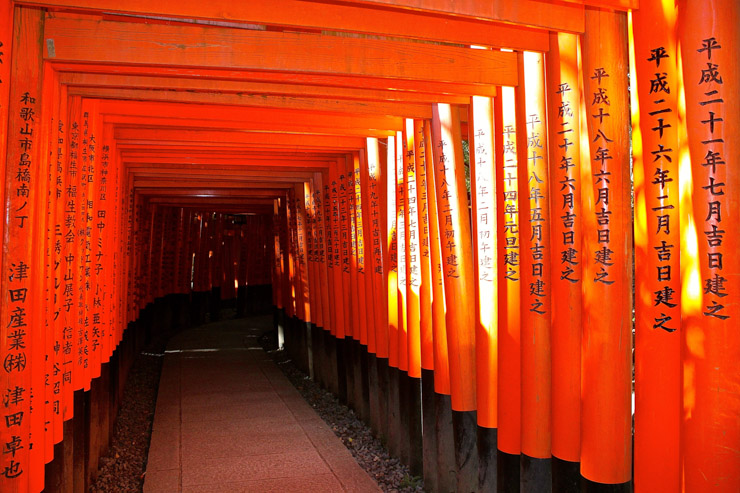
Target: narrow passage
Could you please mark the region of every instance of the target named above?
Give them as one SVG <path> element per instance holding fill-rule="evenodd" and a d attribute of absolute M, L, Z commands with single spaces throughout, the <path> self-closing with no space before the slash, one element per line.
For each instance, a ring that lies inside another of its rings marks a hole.
<path fill-rule="evenodd" d="M 272 316 L 222 321 L 208 324 L 178 334 L 169 342 L 162 371 L 144 486 L 144 493 L 187 492 L 288 492 L 292 491 L 341 492 L 375 492 L 380 490 L 374 481 L 363 471 L 340 441 L 300 395 L 259 344 L 259 336 L 271 327 Z"/>

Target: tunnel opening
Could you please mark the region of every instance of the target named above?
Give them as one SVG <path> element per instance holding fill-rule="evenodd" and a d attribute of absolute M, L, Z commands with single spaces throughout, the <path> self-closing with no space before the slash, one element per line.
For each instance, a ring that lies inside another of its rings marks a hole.
<path fill-rule="evenodd" d="M 737 319 L 740 259 L 730 254 L 739 234 L 726 225 L 738 208 L 736 67 L 738 2 L 730 0 L 668 3 L 657 0 L 482 1 L 312 0 L 147 4 L 134 0 L 0 0 L 0 151 L 4 178 L 0 319 L 0 491 L 85 491 L 96 474 L 133 361 L 144 348 L 163 344 L 190 328 L 234 317 L 271 317 L 278 345 L 313 380 L 340 396 L 432 490 L 594 491 L 740 489 Z M 197 368 L 184 373 L 200 381 Z"/>

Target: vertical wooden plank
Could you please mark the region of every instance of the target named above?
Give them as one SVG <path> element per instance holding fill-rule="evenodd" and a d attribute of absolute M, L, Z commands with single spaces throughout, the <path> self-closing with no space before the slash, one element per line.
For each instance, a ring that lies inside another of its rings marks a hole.
<path fill-rule="evenodd" d="M 0 155 L 5 156 L 7 151 L 10 98 L 11 60 L 13 36 L 13 4 L 12 0 L 2 0 L 0 3 Z M 0 176 L 6 177 L 7 168 L 7 164 L 5 160 L 0 160 Z M 0 233 L 4 234 L 5 222 L 0 227 Z M 0 189 L 4 201 L 5 186 Z"/>
<path fill-rule="evenodd" d="M 521 396 L 520 363 L 521 359 L 520 342 L 520 274 L 518 186 L 517 130 L 514 87 L 503 87 L 500 102 L 496 108 L 501 130 L 501 146 L 496 150 L 500 158 L 501 166 L 497 166 L 497 183 L 501 192 L 497 195 L 498 219 L 497 241 L 500 253 L 498 259 L 502 271 L 499 278 L 498 321 L 499 330 L 498 343 L 499 380 L 498 385 L 498 449 L 509 455 L 519 455 L 521 451 Z"/>
<path fill-rule="evenodd" d="M 694 258 L 699 268 L 685 274 L 695 282 L 697 272 L 700 284 L 687 292 L 685 297 L 683 345 L 683 415 L 681 444 L 683 485 L 686 491 L 737 491 L 740 487 L 740 456 L 737 452 L 740 441 L 740 399 L 740 371 L 738 321 L 740 314 L 740 259 L 737 253 L 740 238 L 735 219 L 740 208 L 738 163 L 740 136 L 738 117 L 740 113 L 740 69 L 736 59 L 740 44 L 740 5 L 735 1 L 713 0 L 700 4 L 679 1 L 679 40 L 683 65 L 689 154 L 691 159 L 691 192 L 694 225 L 689 226 L 695 232 L 698 244 Z"/>
<path fill-rule="evenodd" d="M 425 154 L 424 152 L 427 184 L 427 197 L 429 225 L 430 272 L 432 315 L 434 382 L 434 391 L 438 394 L 449 396 L 451 392 L 450 386 L 449 361 L 447 346 L 446 321 L 446 310 L 441 250 L 441 239 L 439 231 L 436 179 L 434 171 L 435 163 L 435 156 L 433 150 L 434 143 L 431 131 L 431 121 L 426 120 L 423 128 L 424 136 Z"/>
<path fill-rule="evenodd" d="M 371 248 L 374 308 L 374 351 L 377 357 L 387 359 L 388 355 L 388 319 L 386 279 L 387 273 L 384 267 L 384 262 L 388 256 L 385 225 L 387 221 L 385 213 L 386 197 L 384 182 L 387 164 L 387 153 L 382 153 L 378 140 L 374 138 L 368 138 L 366 147 L 367 151 L 367 189 L 370 236 L 368 248 Z"/>
<path fill-rule="evenodd" d="M 494 143 L 493 108 L 492 99 L 484 97 L 472 97 L 470 107 L 472 118 L 470 122 L 470 183 L 473 213 L 474 265 L 475 279 L 476 348 L 478 425 L 487 428 L 497 428 L 498 407 L 497 403 L 498 375 L 498 296 L 496 282 L 498 277 L 496 263 L 497 255 L 496 236 L 497 224 L 495 199 L 496 191 L 493 141 Z"/>
<path fill-rule="evenodd" d="M 584 210 L 592 211 L 584 216 L 584 278 L 582 367 L 582 404 L 581 473 L 587 479 L 596 483 L 627 484 L 631 477 L 631 405 L 632 259 L 631 192 L 630 187 L 627 28 L 626 14 L 612 11 L 586 8 L 586 31 L 583 37 L 583 75 L 587 109 L 590 155 L 586 171 L 590 174 L 591 186 L 583 188 Z"/>
<path fill-rule="evenodd" d="M 635 429 L 634 468 L 635 486 L 640 490 L 680 490 L 680 433 L 682 380 L 681 375 L 681 277 L 679 248 L 681 241 L 679 205 L 679 125 L 678 103 L 679 85 L 677 35 L 676 30 L 677 8 L 666 9 L 661 1 L 642 1 L 640 10 L 632 14 L 632 33 L 631 72 L 637 75 L 631 89 L 635 204 Z"/>
<path fill-rule="evenodd" d="M 408 259 L 407 252 L 408 248 L 407 233 L 408 227 L 406 213 L 407 209 L 406 170 L 405 161 L 408 150 L 408 143 L 406 139 L 406 129 L 402 132 L 397 132 L 396 181 L 396 196 L 398 269 L 398 369 L 404 372 L 408 371 L 408 325 L 409 321 L 408 302 Z"/>
<path fill-rule="evenodd" d="M 398 240 L 396 203 L 397 199 L 397 181 L 396 176 L 397 164 L 397 148 L 402 145 L 398 135 L 388 138 L 388 156 L 386 173 L 387 231 L 388 254 L 385 271 L 389 273 L 387 278 L 389 359 L 388 363 L 391 368 L 398 368 L 398 333 L 399 329 L 398 286 L 399 269 L 398 262 Z"/>
<path fill-rule="evenodd" d="M 43 201 L 41 178 L 43 174 L 40 130 L 41 126 L 42 52 L 40 42 L 43 30 L 43 13 L 37 9 L 18 8 L 14 11 L 12 51 L 9 59 L 11 84 L 7 109 L 7 148 L 5 163 L 5 221 L 3 243 L 0 314 L 0 354 L 4 355 L 0 382 L 4 419 L 0 428 L 0 441 L 3 451 L 0 461 L 0 490 L 19 493 L 37 484 L 34 474 L 43 476 L 43 464 L 31 450 L 33 443 L 43 451 L 43 382 L 35 381 L 32 374 L 32 358 L 36 351 L 43 322 L 38 315 L 42 310 L 43 297 L 40 291 L 43 280 L 43 265 L 39 260 L 43 254 L 41 213 Z M 32 388 L 36 388 L 36 397 L 32 399 Z"/>
<path fill-rule="evenodd" d="M 565 33 L 550 33 L 550 50 L 546 56 L 548 111 L 548 130 L 550 158 L 551 234 L 551 247 L 552 324 L 551 328 L 552 374 L 552 453 L 554 458 L 573 463 L 580 461 L 580 417 L 581 379 L 580 375 L 581 329 L 582 251 L 580 157 L 580 126 L 577 36 Z M 572 487 L 579 482 L 577 465 L 570 471 L 562 473 L 553 463 L 553 480 L 557 485 L 560 478 Z"/>
<path fill-rule="evenodd" d="M 403 162 L 405 191 L 405 202 L 404 215 L 405 221 L 406 269 L 406 296 L 408 360 L 408 376 L 414 378 L 421 378 L 421 357 L 420 294 L 422 279 L 421 274 L 418 189 L 416 152 L 414 120 L 406 118 L 404 135 L 405 141 L 405 153 Z"/>
<path fill-rule="evenodd" d="M 522 55 L 523 71 L 523 84 L 517 87 L 517 127 L 525 130 L 517 134 L 518 144 L 522 149 L 519 153 L 519 192 L 521 281 L 521 406 L 522 454 L 521 479 L 522 489 L 551 489 L 551 473 L 550 464 L 542 461 L 551 458 L 551 374 L 550 327 L 552 287 L 550 281 L 551 256 L 550 237 L 549 174 L 544 79 L 544 59 L 542 54 L 526 52 Z M 528 227 L 520 226 L 527 223 Z"/>
<path fill-rule="evenodd" d="M 440 104 L 434 107 L 432 127 L 435 162 L 434 168 L 439 227 L 445 289 L 447 337 L 453 409 L 457 411 L 472 411 L 476 409 L 474 327 L 471 305 L 474 296 L 472 255 L 470 240 L 470 222 L 468 214 L 463 165 L 458 108 Z"/>

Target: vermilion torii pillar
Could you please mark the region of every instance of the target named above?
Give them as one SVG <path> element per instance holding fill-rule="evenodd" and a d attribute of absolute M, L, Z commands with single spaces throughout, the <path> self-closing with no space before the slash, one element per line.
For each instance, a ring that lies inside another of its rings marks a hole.
<path fill-rule="evenodd" d="M 35 9 L 17 8 L 6 22 L 13 22 L 12 51 L 2 57 L 11 66 L 9 100 L 1 100 L 7 108 L 7 151 L 0 149 L 4 154 L 4 215 L 6 219 L 4 226 L 0 310 L 0 352 L 3 364 L 0 374 L 0 392 L 3 396 L 4 414 L 9 417 L 0 423 L 0 446 L 3 452 L 0 462 L 0 490 L 11 492 L 22 492 L 39 489 L 40 463 L 32 464 L 34 444 L 43 451 L 43 429 L 36 425 L 40 420 L 43 426 L 42 391 L 37 391 L 35 413 L 31 415 L 31 388 L 43 389 L 43 381 L 32 380 L 32 354 L 36 351 L 43 322 L 39 317 L 44 299 L 41 289 L 44 274 L 42 262 L 38 262 L 43 252 L 41 243 L 43 231 L 42 205 L 44 201 L 42 164 L 41 109 L 42 71 L 40 42 L 43 30 L 43 12 Z"/>
<path fill-rule="evenodd" d="M 476 393 L 475 352 L 475 324 L 473 312 L 474 288 L 474 277 L 471 239 L 460 130 L 459 108 L 444 104 L 433 106 L 432 134 L 434 157 L 434 169 L 437 204 L 437 218 L 440 235 L 442 267 L 445 288 L 446 322 L 455 443 L 458 474 L 457 489 L 466 491 L 477 489 L 478 483 L 475 426 Z"/>
<path fill-rule="evenodd" d="M 686 122 L 691 163 L 691 183 L 692 205 L 698 249 L 696 258 L 701 290 L 686 297 L 684 311 L 683 340 L 683 414 L 681 443 L 683 487 L 688 491 L 740 491 L 740 419 L 740 336 L 738 332 L 740 317 L 740 257 L 738 253 L 739 235 L 736 219 L 740 206 L 739 140 L 740 90 L 740 69 L 738 63 L 740 44 L 740 4 L 731 0 L 714 0 L 700 3 L 679 1 L 679 32 L 686 103 Z"/>
<path fill-rule="evenodd" d="M 682 411 L 681 344 L 681 279 L 680 254 L 681 239 L 679 205 L 679 169 L 681 157 L 680 133 L 684 124 L 679 115 L 679 96 L 681 84 L 676 26 L 677 8 L 666 8 L 659 0 L 642 1 L 639 11 L 633 13 L 635 87 L 633 91 L 633 142 L 635 213 L 635 453 L 634 471 L 635 487 L 640 491 L 680 491 L 680 424 Z"/>
<path fill-rule="evenodd" d="M 552 286 L 550 280 L 551 259 L 550 226 L 549 156 L 547 142 L 544 69 L 544 56 L 538 53 L 526 52 L 521 56 L 520 83 L 516 90 L 517 108 L 517 128 L 524 130 L 517 133 L 519 167 L 518 171 L 520 231 L 521 297 L 521 425 L 522 441 L 521 486 L 524 491 L 547 491 L 551 486 L 551 375 L 550 330 Z"/>
<path fill-rule="evenodd" d="M 551 275 L 552 301 L 551 305 L 552 423 L 553 489 L 573 487 L 579 483 L 581 382 L 581 335 L 582 251 L 580 153 L 580 93 L 577 36 L 565 33 L 550 33 L 550 50 L 546 56 L 548 116 L 548 130 L 550 157 L 551 230 Z"/>
<path fill-rule="evenodd" d="M 591 482 L 626 486 L 631 478 L 631 385 L 632 241 L 629 141 L 628 60 L 627 21 L 626 14 L 602 9 L 587 8 L 582 52 L 584 88 L 590 150 L 588 159 L 581 163 L 591 182 L 582 184 L 584 217 L 583 274 L 582 406 L 581 475 Z"/>

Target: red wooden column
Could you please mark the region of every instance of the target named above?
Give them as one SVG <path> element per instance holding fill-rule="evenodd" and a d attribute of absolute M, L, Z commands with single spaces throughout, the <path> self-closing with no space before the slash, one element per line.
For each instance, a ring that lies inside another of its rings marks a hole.
<path fill-rule="evenodd" d="M 397 132 L 396 162 L 396 216 L 398 264 L 398 332 L 397 336 L 398 358 L 398 369 L 404 372 L 408 371 L 408 290 L 407 245 L 407 221 L 406 216 L 407 198 L 405 168 L 406 169 L 405 161 L 408 150 L 405 132 Z"/>
<path fill-rule="evenodd" d="M 334 310 L 332 319 L 336 321 L 334 325 L 332 334 L 339 340 L 345 339 L 347 329 L 346 320 L 349 316 L 350 307 L 345 304 L 345 297 L 346 293 L 343 287 L 343 268 L 341 218 L 342 214 L 339 189 L 340 176 L 338 166 L 335 162 L 331 167 L 329 176 L 330 198 L 327 202 L 331 206 L 330 215 L 331 220 L 327 230 L 327 237 L 332 246 L 333 266 L 329 267 L 333 272 L 333 304 Z"/>
<path fill-rule="evenodd" d="M 518 174 L 520 227 L 521 293 L 521 420 L 522 446 L 521 485 L 524 490 L 539 490 L 551 484 L 551 385 L 550 321 L 552 288 L 550 281 L 551 256 L 550 237 L 549 175 L 544 78 L 544 60 L 542 54 L 527 52 L 520 57 L 520 84 L 517 88 L 517 128 L 524 128 L 517 135 L 519 166 Z"/>
<path fill-rule="evenodd" d="M 63 390 L 65 384 L 63 379 L 64 357 L 62 350 L 64 321 L 63 296 L 64 284 L 63 280 L 64 246 L 63 232 L 64 208 L 64 188 L 66 161 L 64 144 L 66 140 L 66 92 L 62 90 L 61 86 L 55 85 L 53 116 L 50 134 L 49 176 L 51 187 L 48 202 L 47 251 L 49 270 L 48 287 L 51 299 L 47 302 L 46 317 L 49 325 L 48 329 L 47 350 L 53 367 L 49 379 L 50 384 L 49 401 L 52 411 L 52 424 L 53 444 L 62 440 L 64 409 L 67 404 Z M 55 366 L 61 371 L 54 371 Z M 54 351 L 55 346 L 58 350 Z"/>
<path fill-rule="evenodd" d="M 632 240 L 629 153 L 629 123 L 627 33 L 626 14 L 612 11 L 586 8 L 586 29 L 583 39 L 583 74 L 590 148 L 589 161 L 582 163 L 590 178 L 589 186 L 583 185 L 584 234 L 583 265 L 584 300 L 583 305 L 581 473 L 586 479 L 596 483 L 625 484 L 631 479 L 631 386 Z"/>
<path fill-rule="evenodd" d="M 364 150 L 359 153 L 359 161 L 356 161 L 355 174 L 355 186 L 357 209 L 358 231 L 358 254 L 360 258 L 362 269 L 360 278 L 364 279 L 364 285 L 366 305 L 367 337 L 367 351 L 372 354 L 376 353 L 375 314 L 375 306 L 377 302 L 375 298 L 373 269 L 374 261 L 372 247 L 372 216 L 369 193 L 369 167 L 367 154 Z"/>
<path fill-rule="evenodd" d="M 297 283 L 300 301 L 301 305 L 298 311 L 300 319 L 307 323 L 312 321 L 311 314 L 313 308 L 311 304 L 309 288 L 309 277 L 306 246 L 307 240 L 305 199 L 305 192 L 304 183 L 295 184 L 295 208 L 294 208 L 296 220 L 295 224 L 296 228 L 296 238 L 297 242 L 296 247 L 297 263 Z"/>
<path fill-rule="evenodd" d="M 379 303 L 378 292 L 376 288 L 376 268 L 380 265 L 382 270 L 382 257 L 381 250 L 379 208 L 376 182 L 371 182 L 371 177 L 378 174 L 378 146 L 377 139 L 367 138 L 365 151 L 360 154 L 359 176 L 360 180 L 360 191 L 362 203 L 363 237 L 363 245 L 365 280 L 365 287 L 367 295 L 367 318 L 368 322 L 367 349 L 372 356 L 377 354 L 378 307 Z M 371 189 L 374 193 L 374 199 L 371 193 Z"/>
<path fill-rule="evenodd" d="M 496 211 L 495 202 L 496 192 L 494 158 L 494 141 L 493 108 L 492 99 L 485 97 L 472 97 L 470 106 L 472 117 L 470 121 L 470 182 L 473 216 L 472 220 L 474 245 L 475 298 L 477 389 L 477 415 L 478 425 L 485 428 L 497 428 L 498 350 L 497 278 Z"/>
<path fill-rule="evenodd" d="M 372 325 L 371 318 L 372 301 L 368 299 L 370 294 L 367 289 L 365 249 L 364 219 L 362 193 L 361 171 L 362 159 L 359 153 L 354 153 L 352 159 L 351 183 L 352 203 L 354 233 L 354 254 L 356 269 L 356 276 L 359 316 L 357 321 L 359 326 L 359 337 L 356 337 L 364 347 L 368 345 L 368 329 Z"/>
<path fill-rule="evenodd" d="M 429 221 L 428 192 L 427 162 L 432 163 L 433 158 L 431 148 L 428 149 L 425 139 L 425 128 L 428 132 L 429 123 L 422 120 L 414 120 L 414 144 L 416 175 L 417 183 L 416 187 L 418 226 L 419 258 L 420 271 L 418 275 L 420 279 L 419 293 L 420 313 L 420 334 L 421 368 L 425 370 L 434 370 L 434 349 L 432 303 L 431 268 L 430 227 Z"/>
<path fill-rule="evenodd" d="M 414 119 L 406 119 L 404 128 L 405 150 L 403 163 L 405 199 L 404 217 L 405 221 L 405 234 L 404 243 L 406 247 L 406 300 L 407 324 L 408 376 L 414 378 L 421 378 L 421 338 L 420 315 L 421 266 L 420 255 L 420 243 L 418 203 L 417 162 L 415 143 Z"/>
<path fill-rule="evenodd" d="M 378 358 L 388 359 L 388 344 L 387 273 L 384 266 L 384 262 L 388 254 L 386 237 L 387 233 L 386 227 L 386 197 L 385 178 L 387 174 L 387 153 L 383 154 L 377 138 L 367 138 L 367 182 L 368 212 L 370 216 L 370 238 L 368 247 L 372 253 L 372 268 L 374 308 L 374 352 Z"/>
<path fill-rule="evenodd" d="M 497 167 L 497 185 L 501 191 L 497 196 L 497 207 L 498 221 L 497 240 L 499 251 L 498 261 L 501 266 L 498 290 L 498 360 L 499 367 L 498 390 L 498 450 L 509 455 L 514 463 L 502 470 L 518 469 L 521 450 L 521 376 L 520 323 L 520 285 L 521 281 L 520 262 L 518 190 L 517 128 L 514 87 L 501 87 L 501 98 L 496 100 L 495 112 L 497 128 L 501 128 L 501 144 L 495 149 L 501 165 Z M 499 453 L 499 460 L 502 464 L 507 457 Z M 500 477 L 498 481 L 504 484 L 506 477 Z"/>
<path fill-rule="evenodd" d="M 0 313 L 0 352 L 3 362 L 0 380 L 0 392 L 3 396 L 3 413 L 6 417 L 0 425 L 0 442 L 3 452 L 0 462 L 0 490 L 11 492 L 21 492 L 38 485 L 39 464 L 31 462 L 36 459 L 31 451 L 32 442 L 43 451 L 43 428 L 38 428 L 39 418 L 43 422 L 43 406 L 38 395 L 34 401 L 35 411 L 31 414 L 31 386 L 41 389 L 43 383 L 32 380 L 32 355 L 36 352 L 35 344 L 42 344 L 38 337 L 44 322 L 37 316 L 42 310 L 43 296 L 39 289 L 44 275 L 42 262 L 36 263 L 43 252 L 40 243 L 42 230 L 43 176 L 41 149 L 41 91 L 42 71 L 40 42 L 43 30 L 42 11 L 33 9 L 17 8 L 14 13 L 12 49 L 4 59 L 11 66 L 9 80 L 13 81 L 7 106 L 7 149 L 5 163 L 5 220 L 4 225 Z"/>
<path fill-rule="evenodd" d="M 634 37 L 632 58 L 636 84 L 631 92 L 632 105 L 635 212 L 635 395 L 634 479 L 637 491 L 680 490 L 680 424 L 682 411 L 681 332 L 681 286 L 680 249 L 681 240 L 679 202 L 680 127 L 678 98 L 680 84 L 676 29 L 677 9 L 664 9 L 662 2 L 649 0 L 641 2 L 640 10 L 633 13 L 632 33 Z"/>
<path fill-rule="evenodd" d="M 456 486 L 462 490 L 475 490 L 478 484 L 477 457 L 475 453 L 475 421 L 472 411 L 476 410 L 475 369 L 474 274 L 467 195 L 465 186 L 459 114 L 458 108 L 443 104 L 433 106 L 432 136 L 434 143 L 434 169 L 438 211 L 437 218 L 439 225 L 445 292 L 448 349 L 456 459 L 458 469 Z"/>
<path fill-rule="evenodd" d="M 399 321 L 398 298 L 398 265 L 397 224 L 396 203 L 397 199 L 396 182 L 396 168 L 397 154 L 396 149 L 400 142 L 396 142 L 398 137 L 388 137 L 386 180 L 385 186 L 386 190 L 386 219 L 387 234 L 386 238 L 388 255 L 384 260 L 385 270 L 387 274 L 388 352 L 388 363 L 391 368 L 398 368 L 398 327 Z"/>
<path fill-rule="evenodd" d="M 423 128 L 424 134 L 424 152 L 427 183 L 427 198 L 429 234 L 430 273 L 432 313 L 434 388 L 436 393 L 445 396 L 450 396 L 451 392 L 446 326 L 446 310 L 444 286 L 443 263 L 441 252 L 441 240 L 439 229 L 436 180 L 434 171 L 435 165 L 435 155 L 433 151 L 434 141 L 432 140 L 431 121 L 426 120 Z"/>
<path fill-rule="evenodd" d="M 469 127 L 470 173 L 470 189 L 472 201 L 475 286 L 476 352 L 476 379 L 479 472 L 479 488 L 489 490 L 497 488 L 497 465 L 498 389 L 498 270 L 497 265 L 498 251 L 496 238 L 497 224 L 493 105 L 492 97 L 471 97 Z"/>
<path fill-rule="evenodd" d="M 306 256 L 309 280 L 309 290 L 310 302 L 312 310 L 312 323 L 318 327 L 323 326 L 323 317 L 321 295 L 318 279 L 319 271 L 317 250 L 316 219 L 316 205 L 314 201 L 314 185 L 313 180 L 307 180 L 304 184 L 304 202 L 306 221 Z"/>
<path fill-rule="evenodd" d="M 317 264 L 318 274 L 317 278 L 318 288 L 321 292 L 320 297 L 321 301 L 322 323 L 321 327 L 325 330 L 329 332 L 332 325 L 330 291 L 330 274 L 328 265 L 329 261 L 328 256 L 328 240 L 326 232 L 326 222 L 328 218 L 326 214 L 326 205 L 324 197 L 324 179 L 321 173 L 315 172 L 312 182 L 314 211 L 315 217 L 314 225 L 315 233 L 315 253 Z"/>
<path fill-rule="evenodd" d="M 554 458 L 570 463 L 580 462 L 581 352 L 581 332 L 582 252 L 580 156 L 580 113 L 577 36 L 565 33 L 550 34 L 550 50 L 546 56 L 548 115 L 548 137 L 550 157 L 551 237 L 550 245 L 552 265 L 550 281 L 552 298 L 551 309 L 552 394 L 552 454 Z M 579 465 L 553 462 L 553 485 L 565 485 L 579 482 Z"/>
<path fill-rule="evenodd" d="M 338 162 L 338 173 L 337 182 L 339 197 L 339 246 L 341 261 L 342 292 L 344 307 L 344 328 L 345 338 L 354 336 L 357 325 L 357 300 L 352 297 L 352 238 L 350 202 L 351 196 L 348 187 L 348 167 L 345 159 Z"/>
<path fill-rule="evenodd" d="M 0 105 L 0 155 L 5 156 L 7 148 L 8 136 L 9 111 L 11 70 L 11 63 L 12 45 L 14 37 L 13 32 L 13 2 L 10 0 L 2 0 L 0 3 L 0 44 L 0 62 Z M 3 159 L 0 163 L 0 173 L 3 177 L 6 175 L 7 163 Z M 4 233 L 5 223 L 0 226 L 0 233 Z M 4 200 L 5 187 L 2 187 L 2 195 Z"/>
<path fill-rule="evenodd" d="M 691 188 L 694 229 L 698 244 L 696 255 L 700 287 L 686 293 L 683 331 L 683 415 L 681 440 L 683 487 L 688 491 L 738 491 L 740 487 L 740 456 L 737 452 L 740 441 L 740 357 L 740 335 L 738 331 L 740 316 L 740 257 L 737 252 L 740 240 L 736 219 L 740 206 L 740 173 L 738 169 L 740 134 L 739 114 L 740 70 L 738 65 L 740 6 L 737 2 L 716 0 L 702 3 L 679 2 L 679 43 L 681 48 L 686 104 L 686 123 L 691 164 Z"/>

